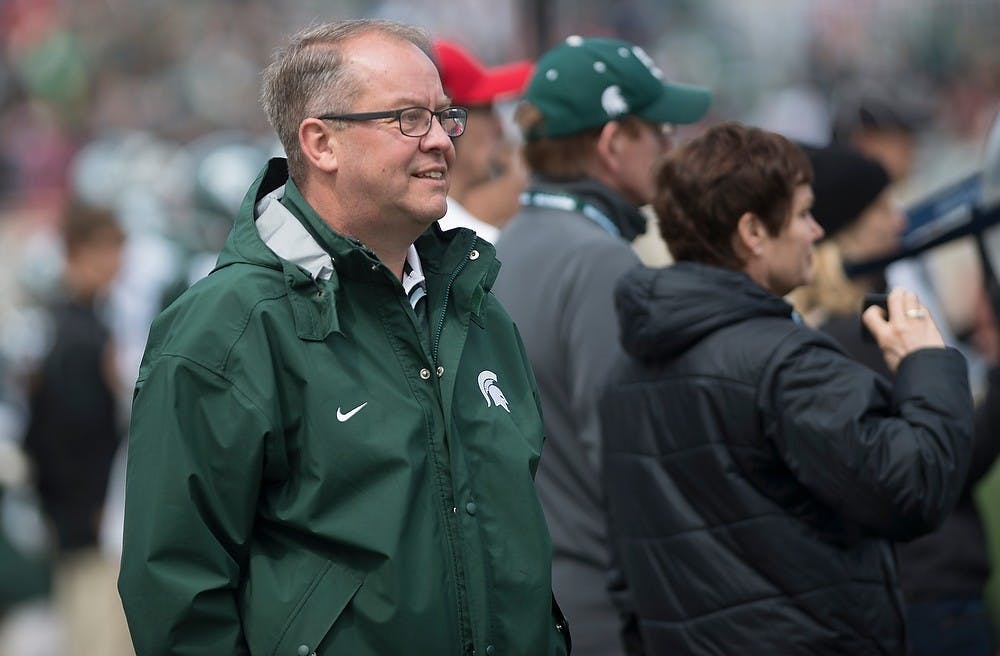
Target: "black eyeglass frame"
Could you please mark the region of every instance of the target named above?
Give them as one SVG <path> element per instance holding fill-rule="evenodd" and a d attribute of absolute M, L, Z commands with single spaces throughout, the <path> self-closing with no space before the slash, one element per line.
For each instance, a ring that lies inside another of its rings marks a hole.
<path fill-rule="evenodd" d="M 432 126 L 432 121 L 436 118 L 450 138 L 456 138 L 464 134 L 468 119 L 469 109 L 459 106 L 451 106 L 435 111 L 425 107 L 413 106 L 395 110 L 391 110 L 343 114 L 325 114 L 315 118 L 322 120 L 364 121 L 394 118 L 401 133 L 406 136 L 421 138 L 429 133 Z M 403 114 L 412 110 L 420 110 L 429 113 L 431 120 L 427 122 L 427 127 L 425 131 L 419 134 L 414 134 L 404 131 L 401 118 Z M 455 120 L 456 124 L 461 126 L 461 131 L 456 134 L 450 134 L 442 122 L 445 114 L 458 111 L 457 115 L 446 117 Z"/>

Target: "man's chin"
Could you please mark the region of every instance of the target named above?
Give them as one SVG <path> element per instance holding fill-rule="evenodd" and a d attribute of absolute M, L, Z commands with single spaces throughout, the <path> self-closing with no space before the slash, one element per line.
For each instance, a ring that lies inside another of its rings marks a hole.
<path fill-rule="evenodd" d="M 447 203 L 443 201 L 440 205 L 436 204 L 422 208 L 416 209 L 411 214 L 415 220 L 426 226 L 429 226 L 436 221 L 444 217 L 447 212 Z"/>

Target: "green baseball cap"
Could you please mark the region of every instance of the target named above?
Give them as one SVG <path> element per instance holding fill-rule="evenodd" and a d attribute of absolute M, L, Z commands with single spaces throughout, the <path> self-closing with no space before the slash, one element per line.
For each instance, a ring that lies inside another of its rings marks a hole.
<path fill-rule="evenodd" d="M 570 135 L 594 128 L 628 115 L 632 115 L 657 123 L 694 123 L 706 114 L 711 98 L 710 90 L 700 87 L 673 83 L 665 80 L 662 72 L 642 48 L 619 39 L 570 36 L 561 44 L 548 51 L 537 61 L 534 74 L 522 99 L 542 112 L 543 120 L 530 128 L 525 136 L 527 140 Z"/>

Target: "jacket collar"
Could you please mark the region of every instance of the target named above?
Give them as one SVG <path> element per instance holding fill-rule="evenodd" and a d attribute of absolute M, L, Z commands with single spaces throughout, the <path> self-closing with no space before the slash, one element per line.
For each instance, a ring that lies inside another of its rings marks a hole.
<path fill-rule="evenodd" d="M 340 329 L 337 307 L 342 279 L 386 282 L 387 275 L 376 256 L 356 240 L 336 233 L 318 216 L 289 177 L 285 158 L 273 158 L 260 173 L 246 194 L 236 221 L 217 262 L 216 270 L 240 262 L 281 271 L 293 312 L 298 336 L 304 340 L 321 341 Z M 433 297 L 443 296 L 449 287 L 452 299 L 461 310 L 478 315 L 500 268 L 493 246 L 466 228 L 442 232 L 436 222 L 414 243 Z M 288 218 L 294 218 L 299 226 L 289 223 Z"/>
<path fill-rule="evenodd" d="M 306 228 L 280 201 L 284 194 L 284 186 L 267 194 L 255 205 L 256 227 L 259 235 L 269 249 L 282 258 L 305 269 L 314 280 L 329 280 L 333 273 L 333 260 L 329 253 L 322 249 Z"/>
<path fill-rule="evenodd" d="M 531 189 L 572 195 L 594 206 L 610 219 L 619 232 L 622 238 L 629 242 L 645 232 L 647 224 L 646 217 L 621 194 L 593 178 L 589 177 L 575 180 L 557 180 L 540 176 L 532 178 Z"/>

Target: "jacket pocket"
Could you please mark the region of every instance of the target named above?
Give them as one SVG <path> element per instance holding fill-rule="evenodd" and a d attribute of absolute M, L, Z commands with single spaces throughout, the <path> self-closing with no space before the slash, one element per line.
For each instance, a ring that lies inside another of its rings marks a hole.
<path fill-rule="evenodd" d="M 332 561 L 328 561 L 314 579 L 289 617 L 274 649 L 270 652 L 271 656 L 301 656 L 315 654 L 317 648 L 336 622 L 362 585 L 364 577 Z"/>

